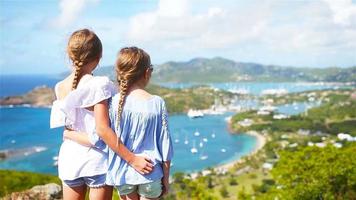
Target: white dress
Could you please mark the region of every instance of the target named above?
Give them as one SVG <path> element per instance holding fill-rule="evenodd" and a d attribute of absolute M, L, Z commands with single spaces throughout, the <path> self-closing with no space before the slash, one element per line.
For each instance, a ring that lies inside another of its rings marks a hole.
<path fill-rule="evenodd" d="M 98 137 L 95 133 L 95 122 L 94 113 L 85 108 L 90 107 L 104 100 L 109 98 L 117 93 L 117 88 L 114 83 L 110 81 L 107 77 L 101 76 L 96 76 L 86 75 L 81 78 L 77 88 L 69 93 L 64 99 L 54 101 L 51 112 L 50 125 L 51 128 L 55 128 L 64 126 L 68 126 L 74 130 L 87 133 L 93 145 L 98 142 Z M 98 175 L 107 173 L 107 164 L 108 154 L 105 148 L 87 147 L 70 140 L 64 140 L 60 148 L 58 159 L 58 167 L 59 177 L 63 180 L 73 180 L 78 178 Z M 55 88 L 56 96 L 58 82 Z M 105 144 L 100 146 L 106 146 Z"/>

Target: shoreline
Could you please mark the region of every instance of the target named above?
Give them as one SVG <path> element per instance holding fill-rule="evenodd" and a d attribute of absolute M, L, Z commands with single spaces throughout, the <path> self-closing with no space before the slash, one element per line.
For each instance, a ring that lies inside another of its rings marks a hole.
<path fill-rule="evenodd" d="M 249 154 L 243 155 L 247 157 L 255 155 L 256 153 L 264 147 L 267 142 L 267 137 L 256 131 L 249 131 L 245 133 L 242 134 L 246 134 L 252 136 L 256 138 L 256 143 L 254 148 L 248 153 Z M 226 172 L 237 164 L 244 162 L 244 161 L 241 156 L 238 158 L 223 164 L 219 164 L 211 167 L 212 168 L 219 173 L 224 173 Z M 208 174 L 210 173 L 207 168 L 195 172 L 189 173 L 188 173 L 192 179 L 195 179 L 198 175 L 200 173 L 204 174 Z M 238 134 L 236 133 L 231 133 L 234 134 Z"/>
<path fill-rule="evenodd" d="M 256 131 L 249 131 L 245 133 L 242 134 L 245 134 L 253 136 L 256 138 L 256 144 L 252 151 L 245 155 L 246 156 L 250 156 L 254 155 L 260 150 L 264 147 L 267 141 L 267 138 L 260 133 Z M 221 164 L 212 168 L 216 169 L 214 170 L 221 171 L 226 171 L 230 169 L 237 164 L 238 164 L 244 161 L 240 158 L 234 160 L 224 164 Z"/>

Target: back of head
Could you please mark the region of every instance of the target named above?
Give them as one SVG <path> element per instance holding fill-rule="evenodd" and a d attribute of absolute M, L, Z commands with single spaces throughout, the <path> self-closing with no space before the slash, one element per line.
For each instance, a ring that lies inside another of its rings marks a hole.
<path fill-rule="evenodd" d="M 76 31 L 70 36 L 67 47 L 67 52 L 75 68 L 75 76 L 73 82 L 72 89 L 75 89 L 82 75 L 83 66 L 84 66 L 91 62 L 101 58 L 102 52 L 102 44 L 100 40 L 97 35 L 93 32 L 87 29 L 82 29 Z"/>
<path fill-rule="evenodd" d="M 116 64 L 117 79 L 119 84 L 120 90 L 120 98 L 118 110 L 117 128 L 119 128 L 124 102 L 129 88 L 135 83 L 141 79 L 144 75 L 146 70 L 151 66 L 150 56 L 143 50 L 139 48 L 135 47 L 125 47 L 120 50 Z"/>

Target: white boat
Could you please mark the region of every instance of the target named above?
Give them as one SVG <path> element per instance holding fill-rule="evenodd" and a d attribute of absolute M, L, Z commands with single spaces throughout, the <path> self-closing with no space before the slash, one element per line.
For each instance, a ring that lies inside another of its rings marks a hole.
<path fill-rule="evenodd" d="M 185 144 L 186 146 L 189 142 L 187 138 L 187 135 L 185 135 L 184 145 Z"/>
<path fill-rule="evenodd" d="M 192 148 L 191 149 L 191 153 L 195 154 L 196 153 L 199 151 L 194 147 Z"/>
<path fill-rule="evenodd" d="M 200 155 L 200 160 L 205 160 L 209 157 L 206 155 L 202 155 L 201 157 Z"/>
<path fill-rule="evenodd" d="M 208 142 L 208 139 L 207 138 L 203 138 L 204 143 L 205 142 Z"/>
<path fill-rule="evenodd" d="M 228 91 L 232 93 L 237 94 L 246 95 L 250 93 L 249 90 L 242 88 L 238 88 L 236 89 L 229 89 Z"/>
<path fill-rule="evenodd" d="M 211 136 L 213 138 L 217 137 L 216 136 L 215 133 L 212 133 Z"/>
<path fill-rule="evenodd" d="M 223 148 L 222 147 L 221 152 L 225 153 L 226 151 L 227 150 Z"/>
<path fill-rule="evenodd" d="M 203 142 L 200 142 L 199 145 L 200 148 L 204 147 L 203 146 Z"/>
<path fill-rule="evenodd" d="M 277 109 L 277 107 L 269 105 L 265 105 L 267 106 L 260 107 L 259 110 L 260 111 L 270 111 L 271 112 Z"/>
<path fill-rule="evenodd" d="M 277 115 L 273 115 L 273 119 L 284 119 L 288 118 L 288 116 L 283 114 L 275 114 Z"/>
<path fill-rule="evenodd" d="M 179 139 L 175 139 L 174 141 L 175 143 L 179 143 Z"/>
<path fill-rule="evenodd" d="M 201 112 L 203 111 L 190 109 L 189 110 L 187 114 L 188 117 L 193 118 L 203 117 L 205 115 Z"/>
<path fill-rule="evenodd" d="M 283 95 L 288 93 L 288 90 L 284 89 L 268 89 L 264 90 L 260 93 L 263 95 Z"/>
<path fill-rule="evenodd" d="M 196 153 L 198 152 L 197 148 L 195 146 L 195 141 L 193 141 L 193 147 L 191 149 L 191 153 L 195 154 Z"/>
<path fill-rule="evenodd" d="M 200 134 L 197 130 L 194 134 L 195 136 L 199 136 Z"/>

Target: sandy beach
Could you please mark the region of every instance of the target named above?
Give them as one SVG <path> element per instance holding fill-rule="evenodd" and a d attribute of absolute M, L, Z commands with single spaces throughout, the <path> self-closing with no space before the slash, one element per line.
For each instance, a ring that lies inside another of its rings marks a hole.
<path fill-rule="evenodd" d="M 266 137 L 256 131 L 249 131 L 244 134 L 246 134 L 254 136 L 257 139 L 255 148 L 247 155 L 245 156 L 250 156 L 256 154 L 259 150 L 263 148 L 267 141 Z M 224 164 L 214 167 L 215 170 L 222 171 L 227 170 L 231 168 L 236 164 L 242 162 L 241 158 L 238 159 L 233 161 L 232 161 L 228 163 Z"/>
<path fill-rule="evenodd" d="M 267 138 L 260 133 L 256 131 L 249 131 L 244 134 L 247 134 L 256 137 L 256 144 L 253 150 L 248 154 L 245 156 L 250 156 L 256 154 L 259 150 L 263 148 L 267 141 Z M 236 164 L 243 162 L 244 161 L 240 158 L 237 159 L 230 162 L 213 167 L 215 171 L 220 172 L 225 172 L 231 168 Z M 190 173 L 190 177 L 194 179 L 198 176 L 198 172 L 192 172 L 194 173 Z M 210 172 L 206 170 L 205 170 L 200 171 L 204 174 L 209 174 Z"/>

